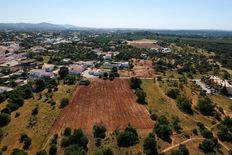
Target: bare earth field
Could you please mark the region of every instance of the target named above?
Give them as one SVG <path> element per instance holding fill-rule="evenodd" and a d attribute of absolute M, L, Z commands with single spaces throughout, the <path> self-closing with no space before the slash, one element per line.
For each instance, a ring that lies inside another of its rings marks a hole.
<path fill-rule="evenodd" d="M 129 77 L 130 76 L 129 72 L 130 74 L 129 70 L 118 70 L 118 72 L 121 78 L 122 77 Z"/>
<path fill-rule="evenodd" d="M 139 40 L 128 41 L 127 40 L 128 44 L 135 43 L 157 43 L 157 41 L 156 40 L 146 39 L 141 39 Z"/>
<path fill-rule="evenodd" d="M 80 86 L 76 91 L 69 105 L 65 108 L 64 108 L 51 130 L 52 133 L 59 133 L 63 131 L 66 127 L 77 128 L 81 128 L 87 131 L 92 131 L 93 124 L 102 122 L 106 127 L 108 131 L 112 131 L 116 129 L 122 129 L 126 127 L 130 122 L 136 129 L 149 129 L 153 128 L 153 123 L 150 118 L 149 113 L 143 105 L 139 105 L 136 101 L 136 96 L 131 90 L 127 79 L 116 79 L 113 81 L 98 79 L 94 79 L 89 86 Z"/>
<path fill-rule="evenodd" d="M 145 39 L 141 39 L 143 40 L 128 41 L 128 45 L 130 45 L 137 48 L 143 48 L 147 49 L 154 48 L 159 48 L 159 45 L 156 44 L 157 41 L 153 40 Z"/>
<path fill-rule="evenodd" d="M 133 69 L 130 73 L 130 76 L 140 77 L 147 78 L 153 78 L 155 75 L 155 73 L 153 65 L 151 60 L 144 60 L 136 59 L 132 59 L 133 65 L 134 65 Z"/>

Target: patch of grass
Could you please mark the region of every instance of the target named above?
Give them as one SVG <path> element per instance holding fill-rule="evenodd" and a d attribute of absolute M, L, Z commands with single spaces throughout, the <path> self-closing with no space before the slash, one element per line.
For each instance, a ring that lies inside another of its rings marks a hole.
<path fill-rule="evenodd" d="M 225 96 L 219 94 L 215 94 L 213 95 L 209 95 L 210 99 L 220 107 L 221 107 L 225 110 L 227 114 L 232 114 L 232 110 L 230 108 L 232 105 L 232 100 Z"/>
<path fill-rule="evenodd" d="M 161 97 L 160 99 L 159 97 L 159 102 L 160 104 L 164 104 L 168 102 L 167 101 L 165 98 Z"/>
<path fill-rule="evenodd" d="M 43 56 L 43 63 L 48 63 L 49 59 L 50 59 L 50 56 Z"/>

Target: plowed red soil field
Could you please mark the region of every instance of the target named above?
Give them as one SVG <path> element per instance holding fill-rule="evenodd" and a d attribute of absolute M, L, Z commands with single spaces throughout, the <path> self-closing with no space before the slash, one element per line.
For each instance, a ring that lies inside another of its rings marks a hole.
<path fill-rule="evenodd" d="M 129 123 L 133 126 L 138 129 L 149 129 L 153 128 L 153 123 L 149 116 L 149 113 L 143 105 L 139 105 L 136 101 L 136 95 L 132 91 L 129 86 L 128 79 L 116 79 L 113 81 L 98 79 L 94 79 L 89 86 L 79 86 L 76 91 L 69 105 L 64 108 L 51 130 L 52 133 L 58 133 L 63 131 L 66 127 L 77 128 L 81 128 L 88 131 L 92 131 L 92 128 L 95 123 L 103 123 L 106 127 L 108 131 L 112 131 L 116 129 L 124 129 Z"/>

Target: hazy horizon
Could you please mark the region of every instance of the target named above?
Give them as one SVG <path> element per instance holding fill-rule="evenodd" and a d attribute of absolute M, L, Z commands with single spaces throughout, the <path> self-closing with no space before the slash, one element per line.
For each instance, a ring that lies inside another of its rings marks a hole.
<path fill-rule="evenodd" d="M 51 0 L 47 1 L 43 0 L 2 0 L 0 8 L 0 23 L 41 23 L 43 22 L 55 24 L 68 24 L 82 27 L 99 28 L 146 29 L 171 30 L 232 30 L 232 11 L 230 8 L 232 5 L 232 1 L 228 0 L 220 0 L 222 1 L 214 0 L 188 0 L 190 1 L 182 0 L 104 0 L 98 0 L 100 1 L 88 0 L 83 1 L 77 0 Z"/>

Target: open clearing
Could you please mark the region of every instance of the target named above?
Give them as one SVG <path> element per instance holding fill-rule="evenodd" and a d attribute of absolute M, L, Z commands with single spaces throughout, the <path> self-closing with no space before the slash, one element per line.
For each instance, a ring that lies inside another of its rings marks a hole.
<path fill-rule="evenodd" d="M 151 44 L 156 43 L 158 42 L 156 40 L 146 39 L 142 39 L 138 40 L 128 41 L 127 40 L 128 44 L 135 43 L 153 43 Z"/>
<path fill-rule="evenodd" d="M 143 48 L 147 49 L 154 48 L 159 48 L 159 45 L 155 44 L 158 42 L 156 40 L 142 39 L 143 40 L 128 41 L 128 45 L 130 45 L 137 48 Z"/>
<path fill-rule="evenodd" d="M 154 67 L 153 66 L 153 62 L 150 60 L 143 60 L 137 59 L 133 59 L 131 60 L 134 66 L 132 71 L 130 72 L 130 76 L 140 77 L 147 78 L 153 78 L 155 75 Z"/>
<path fill-rule="evenodd" d="M 55 123 L 51 131 L 53 133 L 59 133 L 63 131 L 66 127 L 77 128 L 81 128 L 87 131 L 92 131 L 92 128 L 95 123 L 104 123 L 108 131 L 112 131 L 116 129 L 124 129 L 129 123 L 133 126 L 138 129 L 149 129 L 153 128 L 153 122 L 150 118 L 149 113 L 143 105 L 139 105 L 136 101 L 136 96 L 129 87 L 129 83 L 127 79 L 116 79 L 113 81 L 98 79 L 94 79 L 89 86 L 79 86 L 76 91 L 69 105 L 65 107 Z"/>

